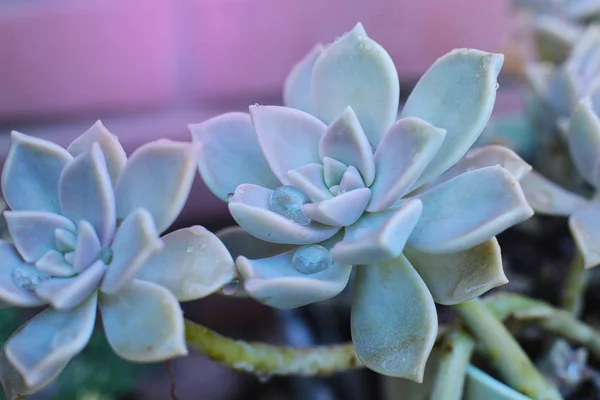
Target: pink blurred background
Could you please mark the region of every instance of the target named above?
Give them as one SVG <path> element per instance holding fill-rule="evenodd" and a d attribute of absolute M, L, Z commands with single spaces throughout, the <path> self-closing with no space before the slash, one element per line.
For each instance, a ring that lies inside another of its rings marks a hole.
<path fill-rule="evenodd" d="M 65 145 L 99 118 L 119 137 L 129 153 L 143 142 L 159 137 L 188 140 L 187 124 L 233 109 L 243 110 L 249 103 L 280 103 L 282 83 L 292 65 L 318 41 L 329 42 L 361 21 L 371 36 L 388 50 L 396 63 L 402 82 L 414 82 L 437 57 L 456 47 L 469 47 L 501 52 L 513 17 L 507 0 L 156 0 L 30 0 L 0 2 L 0 161 L 6 155 L 9 143 L 8 132 L 13 129 L 44 137 Z M 186 214 L 222 215 L 225 208 L 197 181 Z"/>

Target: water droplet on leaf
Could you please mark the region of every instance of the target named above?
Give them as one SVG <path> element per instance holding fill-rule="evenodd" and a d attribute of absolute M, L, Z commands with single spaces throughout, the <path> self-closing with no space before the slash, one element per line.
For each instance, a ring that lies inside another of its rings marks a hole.
<path fill-rule="evenodd" d="M 228 202 L 231 201 L 232 197 L 233 199 L 234 193 L 228 193 L 226 197 L 226 199 Z"/>
<path fill-rule="evenodd" d="M 322 246 L 318 245 L 308 245 L 300 248 L 296 251 L 292 259 L 292 264 L 295 269 L 302 274 L 314 274 L 322 271 L 330 267 L 333 262 L 329 250 Z"/>
<path fill-rule="evenodd" d="M 272 378 L 272 374 L 266 373 L 257 373 L 256 375 L 260 383 L 266 383 Z"/>
<path fill-rule="evenodd" d="M 240 280 L 237 278 L 235 278 L 227 284 L 222 288 L 222 293 L 225 295 L 230 295 L 228 296 L 234 295 L 237 291 L 240 284 Z"/>
<path fill-rule="evenodd" d="M 19 267 L 14 270 L 12 274 L 13 280 L 16 285 L 30 291 L 34 291 L 38 287 L 40 283 L 46 280 L 50 279 L 50 276 L 32 268 Z"/>
<path fill-rule="evenodd" d="M 312 221 L 307 217 L 305 216 L 301 208 L 306 203 L 310 202 L 310 198 L 298 189 L 292 186 L 281 186 L 273 191 L 269 200 L 269 207 L 272 211 L 289 219 L 301 225 L 307 225 Z"/>

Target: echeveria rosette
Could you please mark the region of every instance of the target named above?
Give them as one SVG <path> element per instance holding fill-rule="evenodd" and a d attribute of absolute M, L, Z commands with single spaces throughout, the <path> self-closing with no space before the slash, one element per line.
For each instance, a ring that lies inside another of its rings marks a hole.
<path fill-rule="evenodd" d="M 199 226 L 178 230 L 160 237 L 179 214 L 187 198 L 195 174 L 199 149 L 197 144 L 160 140 L 142 145 L 128 159 L 117 139 L 98 122 L 65 149 L 49 141 L 14 132 L 2 176 L 2 191 L 10 210 L 3 212 L 14 244 L 0 240 L 0 300 L 18 308 L 48 305 L 47 309 L 22 326 L 6 343 L 2 351 L 0 377 L 9 397 L 34 393 L 54 379 L 75 355 L 85 347 L 92 333 L 99 308 L 108 342 L 118 355 L 133 362 L 155 362 L 187 354 L 182 313 L 179 302 L 203 297 L 219 289 L 236 275 L 233 260 L 220 239 Z"/>
<path fill-rule="evenodd" d="M 584 267 L 589 268 L 600 265 L 600 121 L 594 107 L 592 98 L 586 97 L 576 106 L 570 121 L 567 134 L 569 152 L 574 164 L 582 178 L 594 189 L 595 193 L 588 199 L 559 186 L 535 172 L 528 173 L 522 180 L 523 189 L 530 204 L 538 213 L 562 216 L 568 216 L 570 229 L 584 261 Z"/>
<path fill-rule="evenodd" d="M 381 46 L 369 38 L 360 24 L 331 45 L 317 47 L 295 67 L 286 83 L 284 96 L 287 106 L 250 106 L 250 113 L 228 113 L 189 127 L 195 140 L 203 146 L 198 168 L 207 186 L 220 198 L 229 202 L 229 211 L 242 228 L 228 234 L 227 242 L 237 241 L 236 263 L 248 295 L 277 309 L 296 307 L 333 297 L 345 288 L 353 265 L 358 265 L 352 311 L 352 337 L 359 357 L 369 368 L 384 374 L 420 380 L 438 328 L 434 302 L 453 304 L 466 301 L 506 282 L 495 234 L 533 215 L 516 180 L 531 168 L 509 150 L 496 146 L 480 149 L 462 158 L 484 128 L 492 111 L 496 92 L 496 79 L 504 58 L 500 55 L 465 49 L 452 51 L 438 60 L 420 80 L 404 108 L 400 120 L 396 121 L 399 96 L 398 75 L 391 59 Z M 242 250 L 261 247 L 260 241 L 269 242 L 267 255 L 252 250 L 247 256 Z"/>

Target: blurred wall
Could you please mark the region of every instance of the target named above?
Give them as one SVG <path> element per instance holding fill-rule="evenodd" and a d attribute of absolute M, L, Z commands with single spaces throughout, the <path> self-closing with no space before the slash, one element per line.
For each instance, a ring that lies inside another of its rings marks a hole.
<path fill-rule="evenodd" d="M 191 102 L 223 101 L 232 98 L 254 99 L 260 96 L 279 96 L 284 77 L 294 63 L 318 41 L 329 42 L 361 20 L 371 36 L 388 50 L 396 62 L 402 79 L 415 79 L 439 56 L 454 47 L 471 47 L 498 52 L 505 36 L 510 16 L 508 0 L 160 0 L 21 0 L 0 3 L 0 120 L 72 118 L 79 113 L 90 116 L 99 111 L 119 114 L 172 107 Z"/>

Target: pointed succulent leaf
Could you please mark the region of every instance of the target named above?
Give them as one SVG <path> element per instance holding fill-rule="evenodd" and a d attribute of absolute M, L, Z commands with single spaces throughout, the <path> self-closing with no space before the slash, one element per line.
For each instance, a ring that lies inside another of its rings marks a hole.
<path fill-rule="evenodd" d="M 331 123 L 322 137 L 319 144 L 319 154 L 321 158 L 328 157 L 339 161 L 349 166 L 353 166 L 359 171 L 366 186 L 370 186 L 375 178 L 375 165 L 373 155 L 370 144 L 353 109 L 348 106 L 343 111 L 341 115 Z"/>
<path fill-rule="evenodd" d="M 103 154 L 98 144 L 94 144 L 90 151 L 83 153 L 67 164 L 61 174 L 59 184 L 59 197 L 62 214 L 77 224 L 84 219 L 92 225 L 98 236 L 102 245 L 108 245 L 113 237 L 116 225 L 116 208 L 113 187 Z"/>
<path fill-rule="evenodd" d="M 315 163 L 320 163 L 318 152 L 319 141 L 327 128 L 325 124 L 312 115 L 293 108 L 277 106 L 250 106 L 250 113 L 259 144 L 268 163 L 275 176 L 285 185 L 291 183 L 287 174 L 290 170 L 296 169 L 306 164 Z"/>
<path fill-rule="evenodd" d="M 569 226 L 574 239 L 581 254 L 583 256 L 585 269 L 600 265 L 600 203 L 594 202 L 573 213 L 569 219 Z"/>
<path fill-rule="evenodd" d="M 48 376 L 55 375 L 54 370 L 62 370 L 66 364 L 86 346 L 93 331 L 96 314 L 97 297 L 95 293 L 76 308 L 66 311 L 60 311 L 49 308 L 33 318 L 12 335 L 6 343 L 4 349 L 7 358 L 10 363 L 19 373 L 28 386 L 37 386 L 47 381 Z"/>
<path fill-rule="evenodd" d="M 59 376 L 63 369 L 67 366 L 68 362 L 63 363 L 63 365 L 58 364 L 53 367 L 46 370 L 39 380 L 38 378 L 39 384 L 31 386 L 27 385 L 24 379 L 15 368 L 15 367 L 11 365 L 6 356 L 4 347 L 0 353 L 0 378 L 6 399 L 9 400 L 19 400 L 23 398 L 34 394 L 40 391 L 47 386 Z"/>
<path fill-rule="evenodd" d="M 68 277 L 74 275 L 76 272 L 71 264 L 67 263 L 65 259 L 63 254 L 55 250 L 52 250 L 47 253 L 35 263 L 36 268 L 54 277 Z"/>
<path fill-rule="evenodd" d="M 552 62 L 532 62 L 525 66 L 524 74 L 527 81 L 536 96 L 543 101 L 548 101 L 548 99 L 550 88 L 550 82 L 554 73 L 555 73 L 556 67 Z"/>
<path fill-rule="evenodd" d="M 528 202 L 535 212 L 548 215 L 569 216 L 586 205 L 587 201 L 586 199 L 565 189 L 544 177 L 535 171 L 531 171 L 521 179 L 520 184 Z"/>
<path fill-rule="evenodd" d="M 364 188 L 365 184 L 360 173 L 354 166 L 350 166 L 346 171 L 342 177 L 340 181 L 339 188 L 339 194 L 342 194 L 352 190 Z"/>
<path fill-rule="evenodd" d="M 132 154 L 116 185 L 115 192 L 117 211 L 117 217 L 124 218 L 137 208 L 143 208 L 149 211 L 153 219 L 158 232 L 163 232 L 172 224 L 181 211 L 188 196 L 195 175 L 199 150 L 199 145 L 194 143 L 177 142 L 165 139 L 162 139 L 143 145 Z"/>
<path fill-rule="evenodd" d="M 591 184 L 600 189 L 600 121 L 592 108 L 591 98 L 587 97 L 576 106 L 571 119 L 569 130 L 567 135 L 570 155 L 579 173 Z"/>
<path fill-rule="evenodd" d="M 330 189 L 334 186 L 339 185 L 344 174 L 347 170 L 348 166 L 338 160 L 328 157 L 324 157 L 323 161 L 324 171 L 324 179 L 326 184 Z"/>
<path fill-rule="evenodd" d="M 264 304 L 279 309 L 290 309 L 325 300 L 334 297 L 344 289 L 349 279 L 352 268 L 350 265 L 343 265 L 333 262 L 327 250 L 335 240 L 331 240 L 321 246 L 308 246 L 295 249 L 267 258 L 251 260 L 243 256 L 237 257 L 236 264 L 244 283 L 244 289 L 250 296 Z M 326 269 L 313 273 L 301 272 L 304 265 L 299 251 L 312 251 Z"/>
<path fill-rule="evenodd" d="M 79 222 L 78 229 L 76 247 L 74 253 L 72 264 L 73 267 L 76 272 L 80 272 L 92 264 L 100 255 L 102 248 L 101 243 L 93 227 L 89 222 L 83 220 Z"/>
<path fill-rule="evenodd" d="M 75 277 L 67 278 L 54 278 L 44 281 L 36 288 L 35 292 L 40 298 L 45 300 L 58 310 L 69 310 L 78 306 L 88 298 L 97 288 L 106 270 L 106 266 L 100 259 L 88 268 Z"/>
<path fill-rule="evenodd" d="M 315 63 L 312 75 L 311 91 L 316 114 L 327 123 L 334 121 L 349 105 L 354 110 L 371 144 L 376 147 L 386 131 L 396 118 L 399 101 L 399 80 L 393 61 L 387 52 L 377 43 L 368 37 L 360 22 L 352 30 L 341 37 L 324 50 Z"/>
<path fill-rule="evenodd" d="M 376 213 L 366 213 L 354 224 L 345 229 L 344 239 L 332 248 L 332 257 L 338 262 L 352 265 L 385 262 L 398 257 L 401 253 L 407 240 L 414 228 L 421 214 L 422 206 L 420 200 L 413 199 L 405 201 L 399 206 Z"/>
<path fill-rule="evenodd" d="M 200 156 L 198 160 L 198 167 L 204 182 L 211 191 L 222 200 L 227 201 L 228 194 L 233 193 L 236 187 L 243 183 L 250 183 L 269 188 L 279 187 L 279 181 L 272 172 L 262 152 L 249 114 L 238 112 L 230 112 L 218 116 L 201 123 L 188 125 L 194 140 L 201 145 Z"/>
<path fill-rule="evenodd" d="M 518 182 L 514 178 L 509 171 L 499 166 L 492 166 L 470 171 L 456 177 L 418 196 L 423 203 L 423 212 L 407 244 L 418 250 L 430 253 L 439 253 L 456 252 L 468 249 L 486 241 L 508 228 L 529 218 L 534 214 L 527 202 Z"/>
<path fill-rule="evenodd" d="M 88 129 L 85 133 L 74 140 L 66 149 L 75 157 L 92 150 L 94 144 L 97 143 L 101 148 L 111 180 L 112 185 L 114 186 L 126 164 L 127 160 L 126 154 L 117 137 L 108 131 L 99 119 L 94 125 Z"/>
<path fill-rule="evenodd" d="M 286 79 L 284 84 L 283 95 L 283 102 L 285 106 L 301 110 L 314 115 L 314 110 L 311 92 L 311 86 L 312 72 L 315 62 L 324 50 L 323 44 L 318 44 L 312 48 L 310 52 L 303 57 L 291 70 Z"/>
<path fill-rule="evenodd" d="M 455 177 L 472 170 L 480 169 L 485 167 L 498 165 L 509 171 L 516 180 L 519 180 L 532 170 L 532 167 L 527 163 L 513 151 L 505 147 L 497 145 L 491 145 L 472 149 L 458 162 L 443 174 L 426 185 L 419 188 L 419 193 L 439 185 Z"/>
<path fill-rule="evenodd" d="M 24 260 L 28 262 L 35 262 L 49 251 L 55 249 L 55 240 L 54 233 L 56 229 L 64 229 L 74 233 L 75 225 L 69 220 L 61 215 L 38 211 L 5 211 L 4 215 L 7 225 L 8 230 L 15 245 Z"/>
<path fill-rule="evenodd" d="M 179 301 L 186 301 L 198 299 L 212 294 L 229 282 L 236 276 L 235 264 L 225 245 L 213 234 L 201 226 L 195 226 L 178 230 L 168 234 L 162 238 L 164 245 L 161 251 L 154 254 L 143 266 L 136 276 L 137 279 L 153 282 L 169 289 Z"/>
<path fill-rule="evenodd" d="M 56 213 L 60 213 L 60 207 L 58 197 L 59 178 L 62 170 L 73 158 L 65 149 L 53 143 L 42 139 L 29 136 L 13 131 L 11 135 L 11 145 L 3 168 L 1 185 L 4 198 L 9 207 L 15 211 L 36 211 Z M 27 182 L 26 186 L 22 182 Z"/>
<path fill-rule="evenodd" d="M 389 207 L 404 194 L 417 179 L 431 161 L 442 144 L 446 133 L 445 130 L 437 128 L 424 121 L 417 118 L 408 117 L 395 122 L 385 135 L 375 153 L 375 162 L 377 175 L 371 188 L 372 192 L 372 197 L 367 209 L 371 212 L 381 211 Z"/>
<path fill-rule="evenodd" d="M 296 169 L 288 171 L 288 177 L 292 185 L 301 190 L 314 201 L 319 201 L 329 199 L 333 196 L 326 185 L 324 179 L 324 168 L 322 164 L 310 163 Z"/>
<path fill-rule="evenodd" d="M 482 399 L 491 400 L 530 400 L 531 398 L 522 394 L 477 368 L 472 365 L 468 365 L 466 370 L 467 376 L 464 389 L 464 400 L 478 400 Z"/>
<path fill-rule="evenodd" d="M 134 279 L 117 293 L 113 295 L 102 295 L 99 304 L 107 339 L 111 347 L 120 357 L 133 362 L 154 362 L 163 361 L 188 354 L 185 340 L 184 323 L 181 308 L 174 295 L 167 289 L 153 283 Z"/>
<path fill-rule="evenodd" d="M 432 161 L 427 167 L 417 182 L 417 186 L 439 175 L 459 160 L 468 150 L 481 134 L 489 119 L 495 102 L 497 78 L 503 63 L 504 55 L 488 53 L 472 49 L 456 49 L 438 59 L 421 78 L 411 93 L 401 113 L 402 117 L 418 117 L 439 128 L 446 130 L 446 136 L 441 147 Z"/>
<path fill-rule="evenodd" d="M 34 266 L 24 262 L 19 255 L 14 245 L 4 241 L 0 241 L 0 272 L 0 301 L 16 306 L 23 307 L 29 307 L 43 305 L 44 301 L 39 299 L 33 292 L 34 286 L 44 280 L 49 279 L 49 275 L 42 271 L 37 270 Z"/>
<path fill-rule="evenodd" d="M 61 228 L 57 228 L 54 233 L 56 249 L 62 253 L 74 251 L 76 246 L 76 233 Z"/>
<path fill-rule="evenodd" d="M 594 78 L 597 77 L 600 70 L 600 27 L 596 25 L 589 25 L 578 39 L 564 67 L 572 72 L 577 78 L 577 92 L 582 94 Z"/>
<path fill-rule="evenodd" d="M 133 212 L 123 221 L 118 230 L 111 247 L 112 255 L 112 259 L 109 264 L 109 267 L 102 282 L 101 291 L 105 293 L 115 293 L 128 283 L 154 254 L 161 250 L 164 246 L 154 225 L 152 217 L 148 211 L 144 209 L 138 209 Z"/>
<path fill-rule="evenodd" d="M 509 283 L 503 271 L 500 247 L 496 239 L 493 238 L 470 249 L 453 253 L 442 253 L 434 254 L 421 252 L 413 249 L 408 246 L 404 249 L 404 254 L 427 285 L 435 301 L 440 304 L 449 305 L 462 303 L 481 295 L 495 287 Z"/>
<path fill-rule="evenodd" d="M 579 24 L 567 20 L 562 16 L 543 14 L 534 16 L 531 22 L 532 28 L 537 38 L 544 47 L 545 52 L 544 57 L 556 64 L 563 63 L 569 56 L 572 52 L 572 50 L 580 38 L 584 30 Z M 547 9 L 547 4 L 543 6 Z"/>
<path fill-rule="evenodd" d="M 239 185 L 229 203 L 229 210 L 235 221 L 248 232 L 259 239 L 275 243 L 300 245 L 316 243 L 331 238 L 340 228 L 312 222 L 307 225 L 302 225 L 272 211 L 269 206 L 269 201 L 273 191 L 268 189 L 253 185 Z"/>
<path fill-rule="evenodd" d="M 361 361 L 370 369 L 382 375 L 400 377 L 422 382 L 426 362 L 435 341 L 437 333 L 437 316 L 434 302 L 426 285 L 405 257 L 401 256 L 385 263 L 358 266 L 355 280 L 354 295 L 351 317 L 351 333 L 356 352 Z"/>
<path fill-rule="evenodd" d="M 307 217 L 314 221 L 333 226 L 348 226 L 354 224 L 361 216 L 365 210 L 370 198 L 370 190 L 367 188 L 361 188 L 342 193 L 330 199 L 314 203 L 308 203 L 302 206 L 302 210 Z"/>

